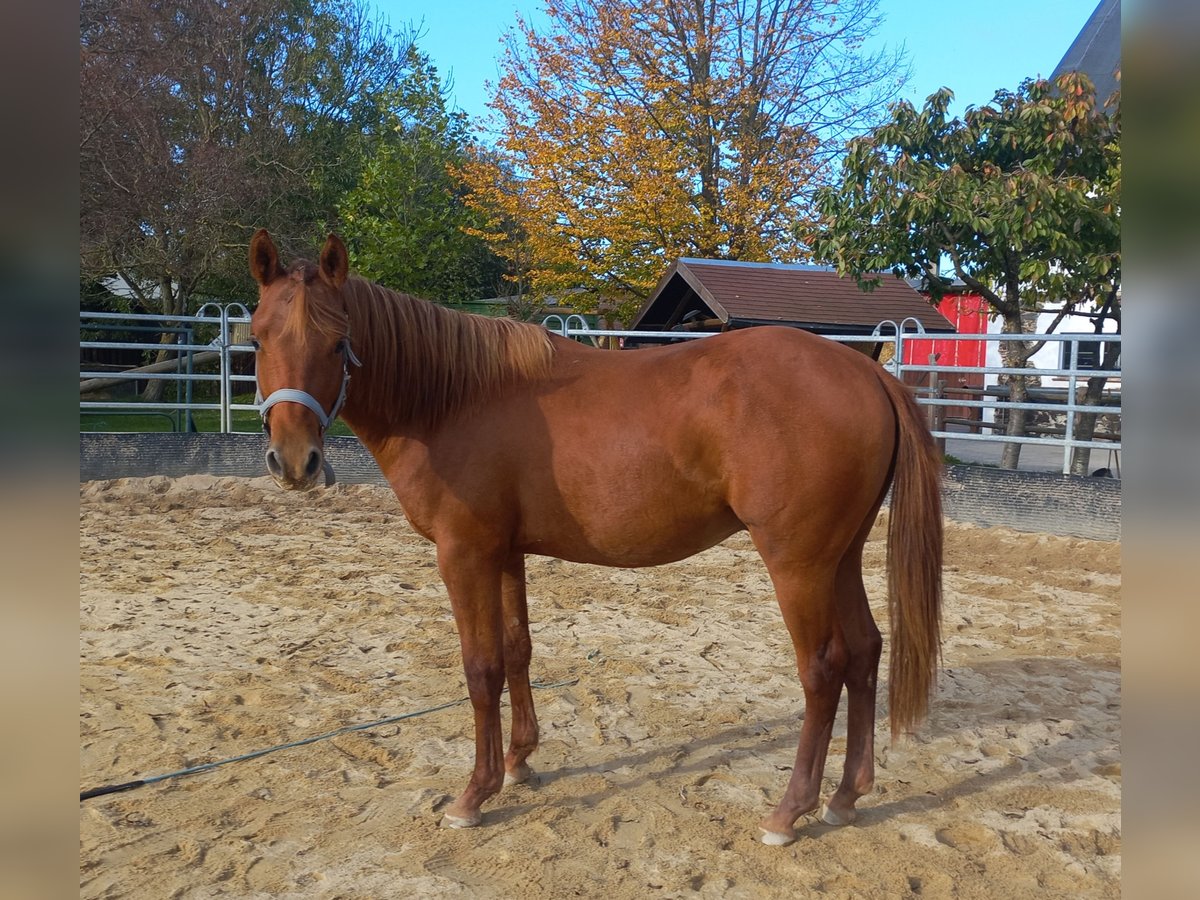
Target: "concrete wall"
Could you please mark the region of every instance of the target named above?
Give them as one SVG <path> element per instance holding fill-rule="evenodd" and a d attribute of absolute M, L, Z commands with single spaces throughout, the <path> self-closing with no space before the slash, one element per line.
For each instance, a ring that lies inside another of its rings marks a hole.
<path fill-rule="evenodd" d="M 949 519 L 985 526 L 1005 526 L 1022 532 L 1039 532 L 1115 542 L 1121 540 L 1121 480 L 1036 472 L 1008 471 L 988 467 L 957 465 L 946 467 L 943 490 L 944 513 Z"/>
<path fill-rule="evenodd" d="M 951 466 L 946 469 L 943 496 L 947 518 L 984 526 L 1004 526 L 1024 532 L 1041 532 L 1117 542 L 1121 536 L 1121 484 L 1120 480 L 1004 470 L 973 466 Z M 259 477 L 267 474 L 263 458 L 267 444 L 265 435 L 163 434 L 80 434 L 80 481 L 159 475 L 174 477 L 195 474 Z M 325 454 L 342 483 L 387 484 L 372 457 L 355 438 L 327 437 Z"/>
<path fill-rule="evenodd" d="M 193 474 L 206 474 L 245 477 L 259 477 L 268 475 L 264 459 L 267 443 L 265 434 L 184 434 L 180 433 L 102 434 L 80 433 L 80 481 L 159 475 L 177 477 Z M 326 456 L 340 482 L 387 484 L 373 458 L 355 437 L 327 437 L 325 441 Z"/>

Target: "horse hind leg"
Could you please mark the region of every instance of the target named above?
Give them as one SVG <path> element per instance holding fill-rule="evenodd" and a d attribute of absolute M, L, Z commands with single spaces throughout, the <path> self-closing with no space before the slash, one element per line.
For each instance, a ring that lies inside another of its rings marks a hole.
<path fill-rule="evenodd" d="M 830 565 L 791 566 L 763 555 L 773 581 L 781 610 L 795 649 L 798 669 L 805 696 L 805 714 L 800 732 L 794 767 L 785 792 L 776 809 L 760 823 L 763 843 L 774 845 L 788 844 L 795 840 L 794 822 L 802 815 L 816 809 L 819 803 L 821 783 L 835 716 L 842 689 L 847 657 L 836 610 L 834 567 Z"/>
<path fill-rule="evenodd" d="M 838 567 L 835 586 L 840 629 L 847 651 L 845 678 L 847 697 L 847 748 L 842 781 L 822 813 L 822 820 L 831 825 L 844 825 L 854 821 L 856 800 L 871 791 L 874 783 L 874 736 L 878 669 L 882 646 L 882 639 L 871 613 L 862 577 L 862 539 L 849 549 Z"/>
<path fill-rule="evenodd" d="M 523 554 L 516 554 L 508 563 L 502 573 L 502 613 L 503 617 L 505 674 L 509 690 L 512 716 L 510 745 L 504 760 L 504 785 L 509 785 L 526 782 L 533 773 L 526 760 L 538 745 L 539 729 L 529 679 L 529 670 L 532 651 L 528 619 L 524 558 Z"/>

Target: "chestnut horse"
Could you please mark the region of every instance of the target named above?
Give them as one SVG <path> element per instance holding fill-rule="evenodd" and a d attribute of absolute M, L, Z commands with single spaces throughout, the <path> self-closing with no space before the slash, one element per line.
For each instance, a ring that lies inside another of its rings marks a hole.
<path fill-rule="evenodd" d="M 624 352 L 589 348 L 531 324 L 460 313 L 348 276 L 347 248 L 330 235 L 316 264 L 301 261 L 284 270 L 269 234 L 260 229 L 250 243 L 250 269 L 261 290 L 252 322 L 270 473 L 284 489 L 309 489 L 322 471 L 324 426 L 338 413 L 372 453 L 415 530 L 435 543 L 438 565 L 453 607 L 475 726 L 475 768 L 464 791 L 445 811 L 444 825 L 466 827 L 481 823 L 481 806 L 503 786 L 531 777 L 527 760 L 539 739 L 528 673 L 531 655 L 524 570 L 526 553 L 616 567 L 642 567 L 682 560 L 746 528 L 766 565 L 795 650 L 806 705 L 793 772 L 779 805 L 760 823 L 765 843 L 794 841 L 796 819 L 818 807 L 822 774 L 842 686 L 848 691 L 847 751 L 842 782 L 826 803 L 822 818 L 833 825 L 851 821 L 856 801 L 872 788 L 876 681 L 882 643 L 862 581 L 862 549 L 890 485 L 888 585 L 892 641 L 889 694 L 892 737 L 915 727 L 926 713 L 939 653 L 942 533 L 939 456 L 911 394 L 869 357 L 826 339 L 787 327 L 759 327 L 665 347 Z M 511 741 L 504 752 L 499 701 L 506 681 L 512 702 Z"/>

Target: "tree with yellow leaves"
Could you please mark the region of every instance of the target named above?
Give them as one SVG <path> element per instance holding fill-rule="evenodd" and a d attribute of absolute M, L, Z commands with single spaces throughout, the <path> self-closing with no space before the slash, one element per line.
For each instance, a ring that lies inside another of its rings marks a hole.
<path fill-rule="evenodd" d="M 537 295 L 575 293 L 578 304 L 606 305 L 627 312 L 647 296 L 671 260 L 683 255 L 754 261 L 796 259 L 799 249 L 793 226 L 805 214 L 813 190 L 847 137 L 875 123 L 904 79 L 900 55 L 862 52 L 862 42 L 877 26 L 876 0 L 546 0 L 548 27 L 540 30 L 521 19 L 507 38 L 493 102 L 499 136 L 496 146 L 472 159 L 462 170 L 474 206 L 488 215 L 491 227 L 480 231 L 498 253 L 523 267 L 518 277 Z"/>

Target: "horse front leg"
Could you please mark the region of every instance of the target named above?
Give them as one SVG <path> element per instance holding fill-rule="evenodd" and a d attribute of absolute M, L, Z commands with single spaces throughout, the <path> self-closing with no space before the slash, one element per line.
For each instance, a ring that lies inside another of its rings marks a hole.
<path fill-rule="evenodd" d="M 529 679 L 531 652 L 527 605 L 524 554 L 516 553 L 508 561 L 503 571 L 501 584 L 504 639 L 504 660 L 512 712 L 512 722 L 510 746 L 504 761 L 506 785 L 526 782 L 533 772 L 526 760 L 537 747 L 539 734 L 538 725 Z"/>
<path fill-rule="evenodd" d="M 475 736 L 475 765 L 466 789 L 444 812 L 443 825 L 459 828 L 476 826 L 482 821 L 481 805 L 500 790 L 505 777 L 500 712 L 500 701 L 505 675 L 501 596 L 501 565 L 475 547 L 465 546 L 460 548 L 438 545 L 439 568 L 450 598 L 459 634 L 467 687 L 474 714 Z"/>

